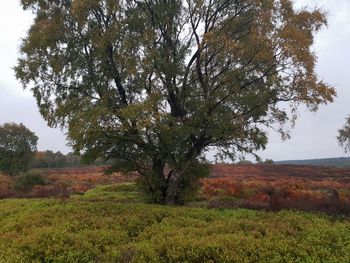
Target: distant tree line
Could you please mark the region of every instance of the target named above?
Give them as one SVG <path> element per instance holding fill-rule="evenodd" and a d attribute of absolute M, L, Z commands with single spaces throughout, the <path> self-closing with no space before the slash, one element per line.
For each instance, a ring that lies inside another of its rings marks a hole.
<path fill-rule="evenodd" d="M 73 153 L 64 154 L 59 151 L 58 152 L 54 152 L 49 150 L 45 151 L 37 151 L 35 154 L 33 159 L 30 164 L 30 168 L 59 168 L 76 167 L 80 167 L 85 166 L 88 164 L 82 162 L 81 158 Z M 90 164 L 97 165 L 107 165 L 111 164 L 111 163 L 103 161 L 102 159 L 98 159 L 93 163 Z"/>
<path fill-rule="evenodd" d="M 59 151 L 58 152 L 54 152 L 49 150 L 45 151 L 40 151 L 36 152 L 34 158 L 31 163 L 30 166 L 32 168 L 55 168 L 74 167 L 78 167 L 82 166 L 80 158 L 72 153 L 64 154 Z"/>

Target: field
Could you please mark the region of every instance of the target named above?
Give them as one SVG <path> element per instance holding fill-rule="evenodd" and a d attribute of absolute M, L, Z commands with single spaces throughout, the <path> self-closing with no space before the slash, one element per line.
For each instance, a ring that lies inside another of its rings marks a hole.
<path fill-rule="evenodd" d="M 214 207 L 241 207 L 257 209 L 272 210 L 290 209 L 291 208 L 306 211 L 318 211 L 335 215 L 339 214 L 350 215 L 350 169 L 344 169 L 332 167 L 301 166 L 287 165 L 221 165 L 223 164 L 212 167 L 212 177 L 202 181 L 202 196 L 209 201 L 209 206 Z"/>
<path fill-rule="evenodd" d="M 196 205 L 212 208 L 245 208 L 261 210 L 276 211 L 287 209 L 297 209 L 303 211 L 323 212 L 332 215 L 343 215 L 350 216 L 350 169 L 331 167 L 301 166 L 293 165 L 271 165 L 267 164 L 251 165 L 234 165 L 218 164 L 212 166 L 210 176 L 200 181 L 200 191 L 194 200 Z M 71 195 L 83 193 L 99 185 L 108 185 L 134 181 L 137 175 L 132 173 L 126 176 L 120 173 L 116 173 L 107 175 L 103 173 L 105 167 L 92 166 L 83 168 L 47 169 L 35 170 L 34 172 L 40 173 L 46 178 L 47 184 L 35 186 L 25 191 L 16 191 L 13 187 L 13 178 L 6 176 L 0 175 L 0 198 L 37 198 L 50 197 L 67 198 Z"/>
<path fill-rule="evenodd" d="M 41 171 L 51 180 L 48 185 L 35 187 L 30 191 L 18 193 L 11 188 L 11 178 L 0 176 L 0 191 L 26 198 L 7 198 L 0 200 L 0 262 L 135 262 L 350 262 L 350 219 L 347 215 L 350 195 L 350 169 L 322 168 L 303 166 L 284 166 L 264 165 L 244 166 L 219 164 L 213 167 L 210 178 L 201 181 L 201 191 L 194 201 L 184 207 L 170 207 L 146 204 L 142 195 L 133 182 L 135 175 L 125 177 L 120 174 L 103 175 L 102 168 L 92 167 L 81 169 L 62 169 Z M 286 209 L 291 206 L 300 210 L 317 212 L 312 213 Z M 36 198 L 41 195 L 46 198 Z"/>
<path fill-rule="evenodd" d="M 15 191 L 13 188 L 13 178 L 0 174 L 0 198 L 19 197 L 35 198 L 38 197 L 67 197 L 73 194 L 81 194 L 99 185 L 113 184 L 133 181 L 136 175 L 131 174 L 127 176 L 117 173 L 106 175 L 103 172 L 106 167 L 102 167 L 90 166 L 92 167 L 76 168 L 44 169 L 39 169 L 33 170 L 33 172 L 42 174 L 46 178 L 48 183 L 45 185 L 38 185 L 28 191 Z"/>
<path fill-rule="evenodd" d="M 284 211 L 276 213 L 239 209 L 222 209 L 224 210 L 187 207 L 168 207 L 144 204 L 134 185 L 131 183 L 111 186 L 101 186 L 88 192 L 81 196 L 73 196 L 64 202 L 57 199 L 10 199 L 0 201 L 0 262 L 163 262 L 311 262 L 350 262 L 350 221 L 346 219 L 336 219 L 325 216 L 293 211 Z"/>

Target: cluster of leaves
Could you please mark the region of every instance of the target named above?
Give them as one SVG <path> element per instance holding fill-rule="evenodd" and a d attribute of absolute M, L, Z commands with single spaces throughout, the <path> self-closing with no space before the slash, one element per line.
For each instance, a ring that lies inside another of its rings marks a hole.
<path fill-rule="evenodd" d="M 289 211 L 270 213 L 247 210 L 212 210 L 184 207 L 170 207 L 142 204 L 134 184 L 98 188 L 88 192 L 85 196 L 73 198 L 63 204 L 53 199 L 31 200 L 0 200 L 0 262 L 65 262 L 136 262 L 140 263 L 203 262 L 350 262 L 350 224 L 349 220 L 332 219 L 325 216 Z"/>

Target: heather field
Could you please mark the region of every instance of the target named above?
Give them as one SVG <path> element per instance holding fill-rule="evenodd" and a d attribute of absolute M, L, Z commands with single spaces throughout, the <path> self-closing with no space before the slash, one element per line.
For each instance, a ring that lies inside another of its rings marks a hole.
<path fill-rule="evenodd" d="M 195 198 L 193 204 L 197 206 L 213 208 L 246 208 L 259 210 L 276 211 L 287 209 L 295 209 L 303 211 L 320 212 L 336 216 L 343 215 L 350 216 L 350 169 L 330 167 L 302 166 L 292 165 L 271 165 L 267 164 L 251 165 L 239 165 L 217 164 L 212 166 L 210 176 L 200 181 L 200 192 Z M 54 169 L 39 169 L 33 171 L 43 175 L 46 180 L 45 185 L 37 185 L 24 191 L 16 191 L 13 186 L 13 179 L 7 176 L 0 175 L 0 198 L 35 198 L 54 197 L 63 199 L 75 194 L 81 194 L 100 185 L 108 185 L 135 181 L 137 174 L 133 173 L 126 175 L 120 173 L 104 174 L 105 167 L 91 166 L 93 167 Z"/>
<path fill-rule="evenodd" d="M 350 262 L 350 221 L 345 218 L 335 218 L 322 215 L 294 211 L 266 212 L 242 209 L 213 209 L 190 207 L 171 207 L 145 204 L 133 183 L 126 183 L 109 186 L 100 186 L 79 196 L 72 196 L 68 200 L 50 199 L 9 199 L 0 201 L 0 262 L 128 262 L 300 262 Z"/>
<path fill-rule="evenodd" d="M 350 169 L 346 169 L 330 167 L 303 166 L 289 165 L 221 165 L 214 165 L 212 169 L 211 177 L 202 181 L 202 197 L 209 202 L 208 206 L 225 208 L 234 207 L 240 207 L 278 211 L 284 209 L 296 209 L 306 211 L 316 211 L 334 215 L 350 215 Z"/>
<path fill-rule="evenodd" d="M 35 169 L 31 171 L 40 174 L 46 179 L 46 183 L 43 185 L 37 185 L 25 191 L 16 191 L 13 186 L 13 178 L 0 174 L 0 199 L 13 197 L 18 198 L 30 198 L 55 197 L 66 198 L 73 194 L 81 194 L 99 185 L 103 185 L 120 183 L 133 181 L 136 175 L 130 174 L 126 176 L 120 173 L 116 173 L 108 175 L 104 174 L 105 167 L 90 166 L 92 167 L 74 168 L 41 169 Z"/>
<path fill-rule="evenodd" d="M 3 198 L 0 202 L 0 263 L 18 262 L 199 262 L 350 262 L 350 220 L 349 216 L 350 170 L 333 168 L 321 168 L 304 166 L 252 165 L 219 165 L 213 166 L 211 176 L 200 182 L 201 190 L 194 200 L 184 207 L 172 207 L 147 204 L 144 197 L 134 182 L 136 174 L 126 177 L 121 174 L 104 175 L 102 167 L 91 167 L 75 169 L 54 169 L 41 171 L 47 178 L 48 183 L 23 192 L 13 190 L 11 177 L 0 176 L 0 185 Z"/>

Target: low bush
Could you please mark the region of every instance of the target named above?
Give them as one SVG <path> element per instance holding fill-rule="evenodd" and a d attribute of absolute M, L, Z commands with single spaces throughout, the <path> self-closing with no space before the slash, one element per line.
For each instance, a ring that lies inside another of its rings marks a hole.
<path fill-rule="evenodd" d="M 36 185 L 45 185 L 47 182 L 44 176 L 40 173 L 30 172 L 28 172 L 24 174 L 17 177 L 14 182 L 14 189 L 18 191 L 29 190 L 30 190 Z"/>

